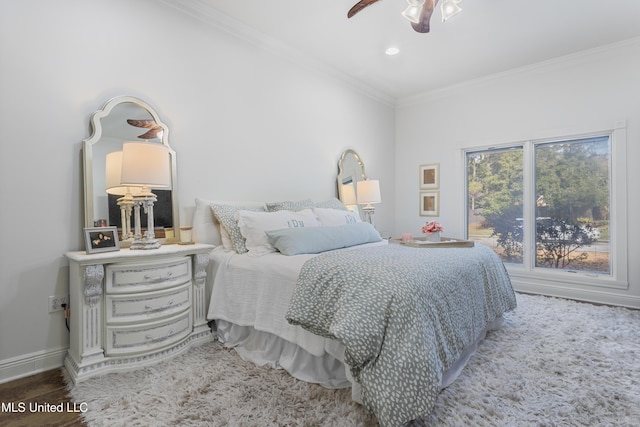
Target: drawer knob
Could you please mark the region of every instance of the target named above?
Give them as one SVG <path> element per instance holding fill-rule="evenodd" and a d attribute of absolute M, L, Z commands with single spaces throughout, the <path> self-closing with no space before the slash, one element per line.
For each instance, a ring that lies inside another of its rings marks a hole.
<path fill-rule="evenodd" d="M 164 277 L 162 276 L 154 276 L 147 274 L 144 275 L 145 280 L 148 280 L 152 282 L 160 282 L 168 279 L 172 277 L 173 272 L 169 271 Z"/>

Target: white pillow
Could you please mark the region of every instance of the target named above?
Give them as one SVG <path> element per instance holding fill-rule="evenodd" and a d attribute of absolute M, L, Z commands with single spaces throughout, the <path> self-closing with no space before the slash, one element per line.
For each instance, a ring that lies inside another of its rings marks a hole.
<path fill-rule="evenodd" d="M 323 226 L 336 226 L 349 224 L 353 224 L 361 222 L 361 220 L 358 214 L 350 211 L 327 208 L 320 208 L 316 207 L 312 209 L 316 215 Z"/>
<path fill-rule="evenodd" d="M 215 202 L 199 198 L 195 198 L 195 209 L 192 220 L 192 236 L 194 241 L 198 243 L 204 243 L 211 244 L 216 246 L 221 244 L 221 237 L 219 228 L 219 224 L 211 212 L 210 205 Z M 176 235 L 178 238 L 178 231 L 176 228 Z"/>
<path fill-rule="evenodd" d="M 284 210 L 273 212 L 258 212 L 243 210 L 237 212 L 238 225 L 241 233 L 246 240 L 245 245 L 250 255 L 259 256 L 276 251 L 269 241 L 266 231 L 288 228 L 305 227 L 318 227 L 320 224 L 314 212 L 310 209 L 306 209 L 295 212 Z"/>

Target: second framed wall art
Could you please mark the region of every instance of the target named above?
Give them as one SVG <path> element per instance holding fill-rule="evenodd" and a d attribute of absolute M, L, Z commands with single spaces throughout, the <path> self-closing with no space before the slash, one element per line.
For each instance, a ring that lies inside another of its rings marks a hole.
<path fill-rule="evenodd" d="M 421 191 L 420 194 L 420 216 L 439 216 L 439 191 Z"/>

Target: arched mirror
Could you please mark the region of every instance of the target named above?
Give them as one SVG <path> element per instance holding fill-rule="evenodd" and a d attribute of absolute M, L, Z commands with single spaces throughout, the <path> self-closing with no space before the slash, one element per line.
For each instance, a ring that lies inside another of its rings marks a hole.
<path fill-rule="evenodd" d="M 337 178 L 338 196 L 341 201 L 351 210 L 358 212 L 357 197 L 357 182 L 363 180 L 367 180 L 364 164 L 358 154 L 353 149 L 348 149 L 343 152 L 338 163 L 338 174 Z"/>
<path fill-rule="evenodd" d="M 170 146 L 168 140 L 169 130 L 150 106 L 142 100 L 128 96 L 120 96 L 110 100 L 99 110 L 93 113 L 90 120 L 91 136 L 83 141 L 84 181 L 85 227 L 90 227 L 107 225 L 121 227 L 121 213 L 117 201 L 119 196 L 106 193 L 106 158 L 108 153 L 122 150 L 123 142 L 145 142 L 163 144 L 169 150 L 170 162 L 171 185 L 169 189 L 153 190 L 158 199 L 154 206 L 154 220 L 157 237 L 163 238 L 165 228 L 175 228 L 179 226 L 179 210 L 177 192 L 176 165 L 176 153 Z M 142 224 L 147 223 L 142 218 Z"/>

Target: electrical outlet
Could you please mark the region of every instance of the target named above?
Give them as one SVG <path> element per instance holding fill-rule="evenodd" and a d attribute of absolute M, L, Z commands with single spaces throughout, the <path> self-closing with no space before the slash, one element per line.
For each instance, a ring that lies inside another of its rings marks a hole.
<path fill-rule="evenodd" d="M 50 296 L 49 299 L 48 309 L 49 313 L 54 312 L 61 311 L 65 309 L 61 306 L 64 304 L 68 307 L 69 298 L 68 295 L 60 295 L 56 296 Z"/>

